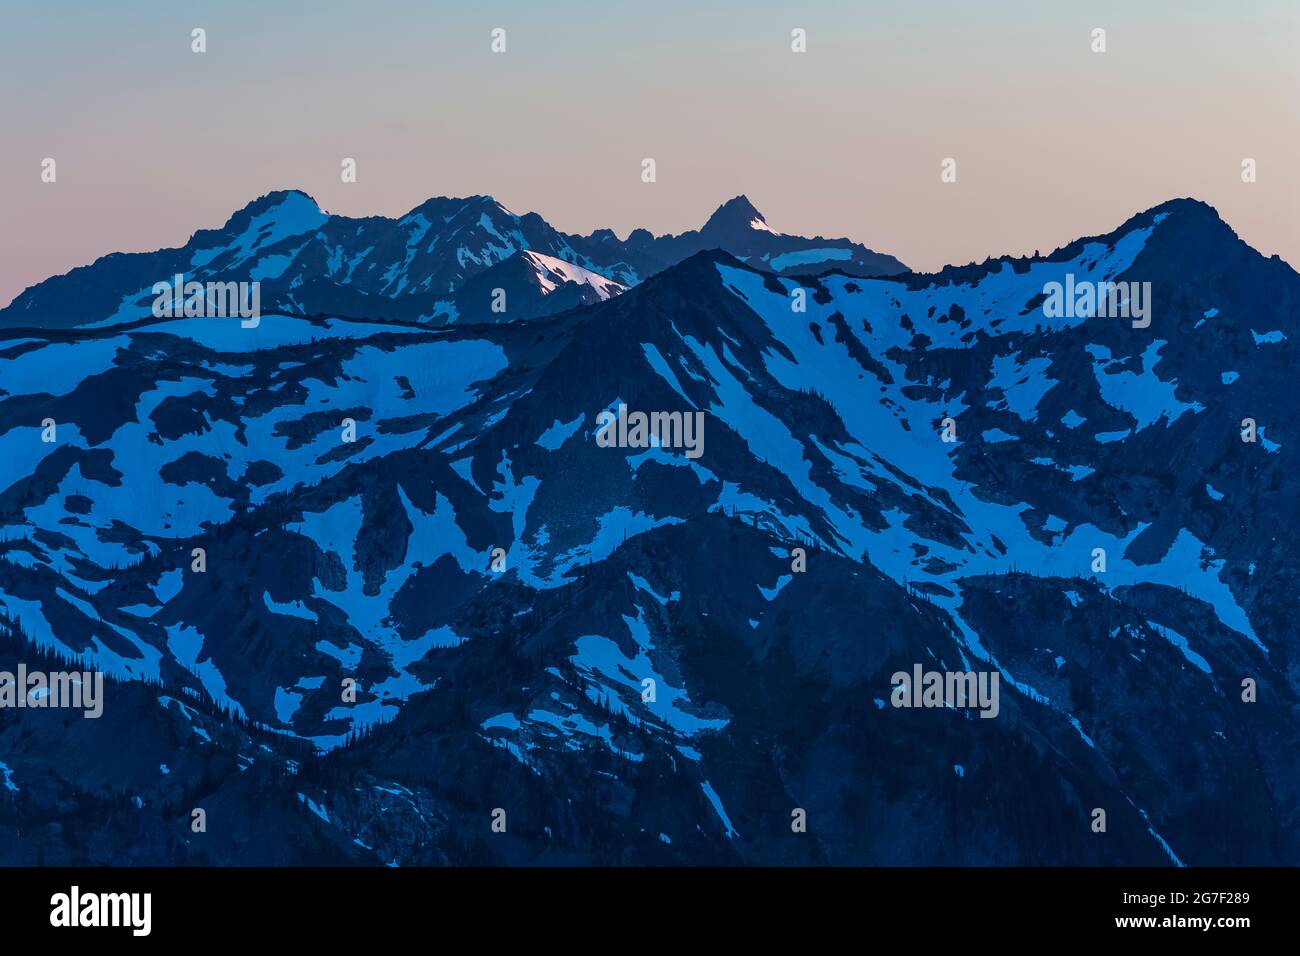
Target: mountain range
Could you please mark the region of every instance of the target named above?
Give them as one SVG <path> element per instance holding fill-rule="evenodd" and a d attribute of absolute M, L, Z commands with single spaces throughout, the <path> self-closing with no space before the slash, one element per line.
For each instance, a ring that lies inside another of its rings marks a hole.
<path fill-rule="evenodd" d="M 1176 198 L 1045 256 L 999 258 L 924 275 L 850 241 L 782 236 L 741 196 L 723 205 L 697 233 L 570 236 L 482 197 L 430 200 L 398 220 L 328 216 L 300 191 L 267 195 L 175 250 L 110 256 L 24 291 L 0 317 L 0 669 L 100 669 L 107 675 L 102 718 L 42 707 L 0 711 L 0 863 L 138 864 L 1293 865 L 1300 861 L 1300 679 L 1295 610 L 1300 591 L 1295 419 L 1291 414 L 1300 275 L 1252 249 L 1204 202 Z M 228 317 L 154 318 L 152 287 L 178 273 L 200 281 L 260 281 L 263 314 L 254 329 Z M 894 676 L 917 669 L 998 676 L 997 716 L 958 706 L 899 707 Z M 704 416 L 699 458 L 663 442 L 607 448 L 596 422 L 616 408 Z M 1049 287 L 1148 283 L 1147 325 L 1091 310 L 1045 310 Z"/>
<path fill-rule="evenodd" d="M 397 220 L 380 217 L 354 218 L 328 215 L 304 192 L 293 190 L 269 193 L 236 212 L 220 229 L 197 231 L 184 246 L 150 253 L 113 254 L 29 288 L 0 313 L 0 327 L 109 325 L 152 315 L 153 284 L 182 274 L 188 282 L 258 281 L 263 309 L 294 314 L 328 313 L 397 319 L 439 325 L 488 320 L 506 313 L 516 319 L 553 314 L 618 293 L 702 250 L 722 249 L 755 266 L 786 275 L 810 274 L 834 266 L 855 276 L 895 275 L 907 270 L 898 260 L 844 239 L 807 238 L 776 233 L 743 195 L 722 204 L 700 230 L 660 237 L 638 228 L 622 241 L 608 228 L 583 236 L 560 233 L 537 214 L 515 215 L 489 196 L 430 199 Z M 492 289 L 505 289 L 507 313 L 492 312 Z"/>

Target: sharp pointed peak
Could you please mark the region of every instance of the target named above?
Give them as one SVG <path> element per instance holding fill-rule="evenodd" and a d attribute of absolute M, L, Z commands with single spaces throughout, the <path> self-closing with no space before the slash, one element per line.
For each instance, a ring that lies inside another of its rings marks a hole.
<path fill-rule="evenodd" d="M 771 231 L 763 215 L 752 203 L 746 195 L 741 194 L 728 200 L 718 207 L 702 228 L 701 232 L 712 232 L 721 230 L 752 229 Z"/>
<path fill-rule="evenodd" d="M 739 194 L 721 204 L 718 211 L 728 210 L 735 212 L 737 211 L 755 215 L 761 215 L 746 194 Z"/>
<path fill-rule="evenodd" d="M 720 248 L 712 248 L 695 252 L 679 262 L 648 278 L 643 285 L 649 286 L 653 284 L 675 282 L 681 281 L 682 277 L 707 275 L 715 279 L 718 274 L 716 270 L 719 265 L 755 272 L 759 271 L 725 250 Z"/>

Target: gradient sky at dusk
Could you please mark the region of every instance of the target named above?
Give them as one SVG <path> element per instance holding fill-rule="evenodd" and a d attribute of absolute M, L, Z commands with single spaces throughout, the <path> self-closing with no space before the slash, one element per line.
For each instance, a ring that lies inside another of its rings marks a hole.
<path fill-rule="evenodd" d="M 1139 210 L 1180 195 L 1206 199 L 1253 247 L 1300 265 L 1300 111 L 1300 4 L 1293 0 L 1153 0 L 1065 4 L 1035 0 L 875 2 L 681 2 L 451 3 L 409 0 L 27 2 L 0 0 L 0 82 L 6 94 L 0 162 L 0 307 L 29 285 L 108 253 L 181 245 L 195 229 L 219 226 L 236 209 L 274 188 L 301 187 L 331 213 L 400 215 L 430 196 L 490 193 L 515 212 L 536 211 L 565 231 L 697 228 L 724 199 L 745 192 L 777 230 L 853 238 L 925 271 L 1000 254 L 1044 253 L 1079 236 L 1106 232 Z M 958 159 L 958 183 L 941 185 L 938 164 L 948 155 Z M 340 183 L 341 158 L 358 159 L 358 183 Z M 190 29 L 208 30 L 208 53 L 190 53 Z M 1258 183 L 1240 182 L 1242 157 L 1259 161 Z M 491 28 L 507 29 L 508 52 L 489 52 Z M 808 53 L 789 51 L 794 26 L 808 30 Z M 1108 53 L 1089 51 L 1094 26 L 1108 30 Z M 57 159 L 58 183 L 40 182 L 41 159 Z M 656 158 L 659 182 L 641 183 L 640 162 Z"/>

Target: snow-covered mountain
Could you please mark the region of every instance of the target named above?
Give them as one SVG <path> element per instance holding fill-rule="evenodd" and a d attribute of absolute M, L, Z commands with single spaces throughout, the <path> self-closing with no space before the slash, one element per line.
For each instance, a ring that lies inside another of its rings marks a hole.
<path fill-rule="evenodd" d="M 327 216 L 307 194 L 293 190 L 269 193 L 234 214 L 221 229 L 197 231 L 184 246 L 150 253 L 113 254 L 27 289 L 0 313 L 0 328 L 106 326 L 153 315 L 154 285 L 181 275 L 186 282 L 259 282 L 261 309 L 299 315 L 355 315 L 443 325 L 471 317 L 507 321 L 553 314 L 621 291 L 701 250 L 721 249 L 776 272 L 789 275 L 834 265 L 857 275 L 897 274 L 906 270 L 901 262 L 846 240 L 807 239 L 773 232 L 743 196 L 724 204 L 700 231 L 656 237 L 640 229 L 622 241 L 610 230 L 598 230 L 585 237 L 561 233 L 536 214 L 515 215 L 489 196 L 430 199 L 400 218 Z M 506 290 L 503 310 L 497 290 Z"/>
<path fill-rule="evenodd" d="M 526 250 L 516 253 L 470 278 L 451 298 L 439 317 L 446 323 L 513 321 L 551 315 L 579 306 L 604 301 L 625 291 L 627 287 L 593 271 L 555 257 Z"/>
<path fill-rule="evenodd" d="M 1300 858 L 1296 638 L 1297 486 L 1288 463 L 1300 439 L 1285 402 L 1294 376 L 1300 279 L 1284 262 L 1254 253 L 1205 204 L 1177 199 L 1049 255 L 890 277 L 777 274 L 764 218 L 734 199 L 691 242 L 729 241 L 737 252 L 697 251 L 646 279 L 545 245 L 539 227 L 487 253 L 445 302 L 486 276 L 520 304 L 578 292 L 565 309 L 516 322 L 459 309 L 438 327 L 352 306 L 407 296 L 342 254 L 332 275 L 356 277 L 350 307 L 265 315 L 254 329 L 234 319 L 152 319 L 87 329 L 70 320 L 0 334 L 0 543 L 1 663 L 38 654 L 71 656 L 111 674 L 103 721 L 34 709 L 0 714 L 0 826 L 8 860 L 184 862 L 1053 864 L 1296 863 Z M 999 713 L 894 707 L 891 675 L 918 667 L 998 675 Z M 226 265 L 323 253 L 336 218 L 292 234 L 253 215 L 205 243 Z M 698 456 L 667 443 L 608 448 L 600 414 L 619 408 L 703 416 Z M 1143 322 L 1046 305 L 1049 289 L 1097 282 L 1150 283 Z M 209 841 L 179 825 L 199 799 L 227 821 Z M 55 827 L 76 805 L 93 807 L 74 840 Z M 489 830 L 494 807 L 510 816 L 506 834 Z"/>

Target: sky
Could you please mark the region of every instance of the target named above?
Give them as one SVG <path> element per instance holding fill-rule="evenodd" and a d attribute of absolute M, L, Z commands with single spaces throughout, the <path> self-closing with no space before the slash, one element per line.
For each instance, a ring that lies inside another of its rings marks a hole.
<path fill-rule="evenodd" d="M 839 2 L 569 0 L 565 3 L 362 0 L 0 0 L 0 307 L 26 287 L 108 253 L 182 245 L 196 229 L 221 226 L 237 208 L 274 189 L 301 187 L 331 213 L 399 216 L 433 195 L 490 194 L 517 213 L 538 212 L 559 229 L 673 232 L 696 228 L 726 199 L 744 192 L 778 231 L 852 238 L 922 271 L 1003 254 L 1045 253 L 1080 236 L 1106 233 L 1136 212 L 1180 195 L 1206 200 L 1252 247 L 1300 266 L 1300 109 L 1300 3 L 1295 0 L 1096 0 L 1086 5 L 1038 0 L 851 0 Z M 357 182 L 342 183 L 339 165 L 346 156 L 357 161 Z M 207 53 L 191 52 L 193 28 L 207 30 Z M 791 30 L 806 30 L 807 53 L 791 52 Z M 941 183 L 940 163 L 956 159 L 957 182 Z M 56 159 L 57 182 L 41 182 L 42 160 Z M 505 29 L 506 52 L 490 51 L 492 29 Z M 1256 160 L 1257 182 L 1242 183 L 1241 162 Z M 1091 51 L 1093 29 L 1106 29 L 1106 53 Z M 641 181 L 642 159 L 656 160 L 656 182 Z"/>

